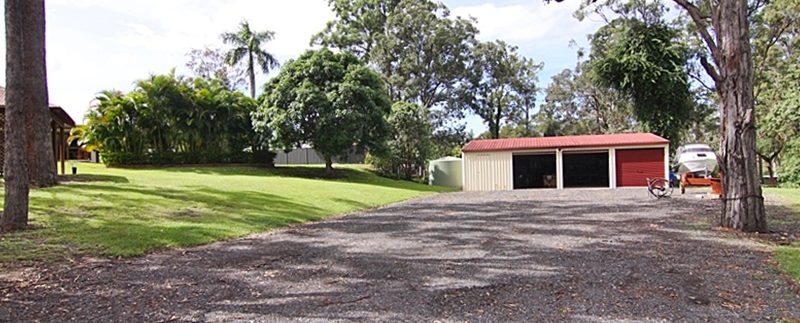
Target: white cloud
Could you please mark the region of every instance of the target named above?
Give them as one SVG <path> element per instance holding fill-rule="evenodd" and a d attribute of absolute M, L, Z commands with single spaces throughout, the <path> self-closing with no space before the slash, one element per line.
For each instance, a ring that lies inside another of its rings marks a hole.
<path fill-rule="evenodd" d="M 47 37 L 49 90 L 51 102 L 62 105 L 79 123 L 96 92 L 107 89 L 131 90 L 133 82 L 152 73 L 164 73 L 173 68 L 183 69 L 187 52 L 193 48 L 222 45 L 219 36 L 222 32 L 235 30 L 241 20 L 248 20 L 253 28 L 259 30 L 269 29 L 276 32 L 276 38 L 265 46 L 282 61 L 296 57 L 308 48 L 311 36 L 319 31 L 334 17 L 325 0 L 47 0 Z M 600 24 L 596 21 L 579 22 L 571 16 L 580 1 L 545 4 L 542 0 L 518 0 L 516 4 L 500 4 L 489 2 L 479 5 L 461 6 L 455 1 L 446 0 L 454 15 L 471 16 L 477 18 L 481 40 L 502 39 L 519 47 L 522 54 L 547 63 L 540 80 L 549 82 L 549 75 L 563 68 L 574 66 L 575 51 L 567 46 L 571 38 L 585 43 L 585 35 L 595 30 Z M 4 74 L 4 64 L 0 64 L 0 73 Z M 0 55 L 4 56 L 5 47 L 1 46 Z M 266 80 L 262 75 L 257 83 Z"/>
<path fill-rule="evenodd" d="M 543 1 L 526 1 L 521 4 L 503 5 L 488 3 L 472 6 L 461 6 L 453 9 L 452 13 L 457 16 L 466 17 L 470 16 L 477 19 L 477 25 L 480 31 L 479 38 L 485 41 L 491 41 L 499 39 L 516 44 L 529 44 L 535 42 L 541 42 L 568 41 L 575 38 L 584 38 L 585 34 L 592 32 L 598 27 L 598 22 L 589 20 L 579 21 L 571 16 L 580 5 L 581 1 L 567 1 L 559 3 L 552 2 L 548 4 Z"/>
<path fill-rule="evenodd" d="M 51 102 L 61 105 L 80 123 L 87 108 L 97 92 L 112 88 L 128 91 L 133 87 L 132 83 L 152 73 L 164 73 L 173 68 L 183 69 L 187 59 L 185 55 L 193 48 L 222 46 L 219 34 L 228 31 L 234 31 L 242 20 L 248 20 L 254 29 L 276 31 L 275 39 L 264 46 L 281 61 L 296 57 L 308 48 L 311 36 L 324 28 L 325 23 L 334 18 L 326 0 L 260 1 L 242 0 L 48 0 L 47 5 L 47 54 L 49 90 Z M 265 81 L 263 75 L 257 82 Z M 0 55 L 5 56 L 3 46 Z M 5 73 L 3 64 L 0 73 Z"/>

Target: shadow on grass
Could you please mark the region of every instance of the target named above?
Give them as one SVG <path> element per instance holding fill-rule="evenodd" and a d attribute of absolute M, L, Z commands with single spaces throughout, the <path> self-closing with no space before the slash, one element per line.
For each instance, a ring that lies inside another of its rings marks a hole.
<path fill-rule="evenodd" d="M 90 174 L 79 174 L 77 175 L 60 175 L 58 178 L 59 182 L 64 183 L 69 183 L 100 182 L 127 183 L 130 181 L 125 177 L 121 176 L 110 175 Z"/>
<path fill-rule="evenodd" d="M 105 255 L 133 256 L 163 248 L 189 246 L 208 243 L 222 239 L 232 238 L 291 224 L 321 219 L 331 212 L 311 205 L 296 203 L 276 195 L 252 191 L 229 192 L 205 187 L 191 187 L 184 189 L 148 188 L 126 185 L 76 183 L 58 187 L 59 194 L 41 198 L 31 205 L 31 212 L 46 216 L 42 218 L 48 227 L 56 229 L 66 240 Z M 85 203 L 73 200 L 76 195 L 88 199 Z"/>
<path fill-rule="evenodd" d="M 329 176 L 325 174 L 323 165 L 277 166 L 272 168 L 237 165 L 220 167 L 204 166 L 186 167 L 182 166 L 164 167 L 153 167 L 149 168 L 139 167 L 131 169 L 144 169 L 161 170 L 169 172 L 235 176 L 274 176 L 333 181 L 372 185 L 391 188 L 412 190 L 423 192 L 447 192 L 456 190 L 450 188 L 431 186 L 413 182 L 386 178 L 379 176 L 365 166 L 346 165 L 334 168 L 334 174 Z"/>
<path fill-rule="evenodd" d="M 686 231 L 674 215 L 704 211 L 702 201 L 611 199 L 600 202 L 592 199 L 550 198 L 559 192 L 521 192 L 489 195 L 461 193 L 448 201 L 425 200 L 376 210 L 361 216 L 317 223 L 269 237 L 237 240 L 211 246 L 110 264 L 102 268 L 76 268 L 60 274 L 57 289 L 29 288 L 17 294 L 13 301 L 0 300 L 0 316 L 15 321 L 57 317 L 62 310 L 80 319 L 158 321 L 176 317 L 188 320 L 218 320 L 287 321 L 298 320 L 391 321 L 599 321 L 651 319 L 669 321 L 752 321 L 798 317 L 800 300 L 772 271 L 762 271 L 762 256 L 716 238 L 712 232 Z M 137 307 L 118 306 L 120 298 L 148 306 Z M 767 306 L 730 308 L 729 304 L 763 304 Z M 746 281 L 749 293 L 733 292 L 741 288 Z"/>

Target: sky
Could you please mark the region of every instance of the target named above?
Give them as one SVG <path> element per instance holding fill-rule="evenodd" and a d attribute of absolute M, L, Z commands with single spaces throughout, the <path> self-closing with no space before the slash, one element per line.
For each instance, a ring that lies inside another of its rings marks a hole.
<path fill-rule="evenodd" d="M 152 74 L 168 73 L 174 67 L 179 74 L 188 74 L 185 64 L 188 60 L 187 53 L 193 48 L 221 47 L 220 33 L 234 31 L 242 20 L 247 20 L 255 30 L 273 30 L 277 35 L 264 47 L 282 62 L 295 57 L 308 49 L 311 36 L 320 31 L 334 16 L 325 0 L 46 0 L 46 39 L 48 82 L 50 102 L 62 106 L 79 124 L 98 91 L 113 89 L 126 92 L 133 89 L 133 83 Z M 601 24 L 600 18 L 579 21 L 571 16 L 580 1 L 545 4 L 543 0 L 506 0 L 488 1 L 466 0 L 445 0 L 453 15 L 476 17 L 480 41 L 500 39 L 517 46 L 521 54 L 544 64 L 539 80 L 540 87 L 545 88 L 554 74 L 575 66 L 577 48 L 569 44 L 573 40 L 586 48 L 586 35 L 595 31 Z M 467 120 L 469 129 L 478 135 L 487 128 L 480 119 L 473 116 Z M 258 75 L 257 84 L 263 84 L 271 75 Z M 0 73 L 5 76 L 5 65 L 1 64 Z M 5 45 L 0 50 L 5 58 Z"/>

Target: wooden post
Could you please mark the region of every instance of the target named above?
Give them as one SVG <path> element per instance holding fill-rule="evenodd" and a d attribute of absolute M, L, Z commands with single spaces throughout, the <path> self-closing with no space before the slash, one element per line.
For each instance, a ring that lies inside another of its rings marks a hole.
<path fill-rule="evenodd" d="M 53 152 L 54 160 L 58 160 L 58 156 L 57 135 L 57 125 L 55 121 L 51 121 L 51 138 L 53 145 Z"/>
<path fill-rule="evenodd" d="M 66 175 L 65 168 L 65 163 L 66 155 L 65 153 L 66 149 L 65 144 L 66 146 L 66 141 L 64 137 L 64 128 L 59 128 L 59 144 L 58 142 L 59 147 L 61 147 L 60 161 L 61 165 L 61 173 L 62 175 Z"/>

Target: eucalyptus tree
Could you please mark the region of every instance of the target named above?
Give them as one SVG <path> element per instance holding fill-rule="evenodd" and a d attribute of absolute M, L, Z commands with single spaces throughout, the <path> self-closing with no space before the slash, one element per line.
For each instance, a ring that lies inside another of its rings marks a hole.
<path fill-rule="evenodd" d="M 488 126 L 491 138 L 500 138 L 500 131 L 504 123 L 508 124 L 520 121 L 521 116 L 526 115 L 530 118 L 530 106 L 535 103 L 536 85 L 536 73 L 541 69 L 541 65 L 519 55 L 516 47 L 509 45 L 502 41 L 481 43 L 475 46 L 472 53 L 467 80 L 459 85 L 456 98 L 453 105 L 463 105 L 470 112 L 482 118 Z"/>
<path fill-rule="evenodd" d="M 43 0 L 7 0 L 5 4 L 6 38 L 6 105 L 5 116 L 4 207 L 0 219 L 0 231 L 9 231 L 23 229 L 28 226 L 29 179 L 36 185 L 45 186 L 55 182 L 54 167 L 55 163 L 49 141 L 49 116 L 45 59 L 45 9 Z"/>
<path fill-rule="evenodd" d="M 713 87 L 719 100 L 721 132 L 720 152 L 718 156 L 723 177 L 723 203 L 722 211 L 716 221 L 718 225 L 750 232 L 763 232 L 767 230 L 767 225 L 756 154 L 756 116 L 754 94 L 754 71 L 750 35 L 752 15 L 758 12 L 768 1 L 754 0 L 750 3 L 746 0 L 715 1 L 699 0 L 672 0 L 688 18 L 690 25 L 687 30 L 702 46 L 697 54 L 697 60 L 713 83 Z M 647 2 L 640 0 L 606 0 L 586 2 L 595 4 L 599 8 L 609 8 L 619 13 L 621 9 L 632 8 Z M 665 8 L 660 1 L 654 1 L 661 8 Z"/>
<path fill-rule="evenodd" d="M 790 171 L 794 170 L 793 161 L 798 154 L 796 137 L 800 132 L 800 73 L 800 0 L 776 0 L 771 2 L 753 18 L 753 44 L 756 111 L 759 122 L 757 152 L 766 167 L 769 177 L 774 178 L 776 164 L 782 159 L 788 162 L 789 167 L 780 169 Z M 794 180 L 800 185 L 800 173 L 782 172 L 782 180 Z"/>
<path fill-rule="evenodd" d="M 387 86 L 392 101 L 403 101 L 417 104 L 428 110 L 431 118 L 435 146 L 433 150 L 435 156 L 451 154 L 454 149 L 461 146 L 468 135 L 463 124 L 459 124 L 458 119 L 463 116 L 460 107 L 448 105 L 453 94 L 453 89 L 467 78 L 467 65 L 477 33 L 473 20 L 452 16 L 445 5 L 431 0 L 332 0 L 328 1 L 335 14 L 335 19 L 327 24 L 325 29 L 312 38 L 312 45 L 322 45 L 351 52 L 366 62 L 380 73 Z"/>
<path fill-rule="evenodd" d="M 45 5 L 43 1 L 35 0 L 23 4 L 13 1 L 6 6 L 16 11 L 8 18 L 14 20 L 22 19 L 24 22 L 14 21 L 10 22 L 12 28 L 23 28 L 17 34 L 8 36 L 18 43 L 6 45 L 10 51 L 15 49 L 20 56 L 20 62 L 8 62 L 9 65 L 20 64 L 24 67 L 14 66 L 16 68 L 24 68 L 23 72 L 16 72 L 6 78 L 21 78 L 21 82 L 25 83 L 23 91 L 24 100 L 15 104 L 22 103 L 26 114 L 25 119 L 27 142 L 26 152 L 28 168 L 28 178 L 32 187 L 49 187 L 57 184 L 57 176 L 53 151 L 53 139 L 51 135 L 51 120 L 48 95 L 45 50 L 45 16 L 44 9 Z M 9 93 L 12 92 L 9 80 Z M 25 25 L 16 25 L 21 23 Z"/>
<path fill-rule="evenodd" d="M 231 65 L 226 62 L 226 52 L 222 49 L 205 47 L 200 49 L 192 49 L 187 55 L 189 59 L 185 66 L 193 73 L 195 77 L 206 79 L 217 79 L 222 81 L 230 89 L 239 89 L 247 85 L 248 71 L 240 64 Z"/>
<path fill-rule="evenodd" d="M 308 51 L 295 60 L 288 61 L 278 74 L 265 85 L 261 106 L 255 116 L 261 119 L 253 121 L 260 125 L 259 131 L 271 131 L 273 146 L 288 149 L 307 144 L 312 146 L 323 158 L 326 164 L 326 174 L 331 175 L 333 158 L 345 154 L 352 149 L 366 150 L 377 155 L 385 153 L 385 141 L 389 134 L 389 127 L 385 119 L 391 108 L 391 102 L 386 92 L 385 84 L 378 75 L 352 54 L 347 52 L 335 53 L 326 48 L 314 51 Z"/>
<path fill-rule="evenodd" d="M 531 137 L 536 136 L 534 110 L 536 106 L 536 98 L 540 91 L 537 84 L 538 80 L 538 73 L 544 65 L 541 63 L 537 64 L 534 60 L 522 57 L 521 66 L 517 70 L 517 74 L 512 82 L 512 86 L 517 95 L 515 104 L 519 107 L 510 116 L 510 121 L 516 125 L 511 128 L 510 134 L 516 137 Z"/>
<path fill-rule="evenodd" d="M 239 31 L 223 33 L 221 36 L 224 42 L 232 47 L 227 53 L 225 59 L 227 63 L 231 65 L 240 64 L 245 64 L 250 82 L 250 93 L 252 98 L 255 98 L 255 78 L 256 68 L 259 68 L 265 74 L 275 67 L 279 66 L 278 60 L 271 54 L 262 48 L 262 45 L 274 39 L 275 32 L 269 31 L 262 31 L 260 32 L 252 30 L 248 22 L 244 21 L 239 25 Z"/>

